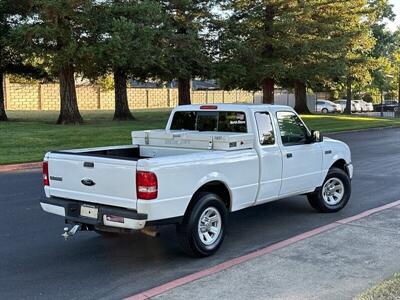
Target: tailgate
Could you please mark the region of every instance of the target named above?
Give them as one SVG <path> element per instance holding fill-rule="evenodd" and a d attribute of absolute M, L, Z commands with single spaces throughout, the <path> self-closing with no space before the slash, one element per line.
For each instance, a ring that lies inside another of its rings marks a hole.
<path fill-rule="evenodd" d="M 80 154 L 50 153 L 48 162 L 50 183 L 49 190 L 50 196 L 101 204 L 113 206 L 124 207 L 130 209 L 136 209 L 137 200 L 136 193 L 136 170 L 137 162 L 135 161 L 79 155 Z"/>

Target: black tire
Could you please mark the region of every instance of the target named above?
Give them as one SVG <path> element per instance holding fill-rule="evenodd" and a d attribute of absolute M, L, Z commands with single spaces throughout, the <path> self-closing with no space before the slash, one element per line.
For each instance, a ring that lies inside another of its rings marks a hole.
<path fill-rule="evenodd" d="M 329 171 L 327 176 L 323 184 L 320 188 L 317 188 L 315 192 L 308 194 L 308 200 L 311 206 L 316 210 L 323 213 L 332 213 L 337 212 L 343 209 L 347 204 L 350 198 L 351 194 L 351 181 L 347 173 L 341 169 L 337 168 L 331 168 Z M 326 182 L 333 178 L 338 178 L 343 184 L 344 189 L 344 193 L 340 201 L 336 205 L 331 205 L 324 200 L 323 192 L 323 188 Z"/>
<path fill-rule="evenodd" d="M 324 108 L 323 108 L 321 112 L 324 114 L 328 114 L 329 113 L 328 109 Z"/>
<path fill-rule="evenodd" d="M 194 257 L 205 257 L 213 255 L 221 246 L 225 236 L 226 228 L 226 224 L 228 211 L 225 205 L 219 196 L 213 193 L 201 193 L 194 199 L 195 203 L 186 213 L 182 223 L 177 225 L 177 234 L 180 245 L 183 251 L 187 254 Z M 220 231 L 215 241 L 210 245 L 206 245 L 201 239 L 198 228 L 202 214 L 209 209 L 216 209 L 219 213 L 221 221 Z"/>

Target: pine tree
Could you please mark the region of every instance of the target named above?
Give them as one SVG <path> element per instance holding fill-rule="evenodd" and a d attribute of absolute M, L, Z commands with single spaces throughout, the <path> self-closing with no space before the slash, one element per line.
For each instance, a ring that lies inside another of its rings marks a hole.
<path fill-rule="evenodd" d="M 34 78 L 39 78 L 46 77 L 46 73 L 39 68 L 33 66 L 24 58 L 21 46 L 14 43 L 13 32 L 18 25 L 19 17 L 23 16 L 30 10 L 30 1 L 22 1 L 2 0 L 0 3 L 0 33 L 1 31 L 0 40 L 0 121 L 8 121 L 7 114 L 6 115 L 3 90 L 4 88 L 3 84 L 6 73 L 13 74 L 17 74 L 27 76 Z"/>
<path fill-rule="evenodd" d="M 229 89 L 238 88 L 249 90 L 257 90 L 261 87 L 264 93 L 263 103 L 274 103 L 274 89 L 275 83 L 285 76 L 285 65 L 288 33 L 292 30 L 293 26 L 294 9 L 298 2 L 291 0 L 285 1 L 279 0 L 259 1 L 237 0 L 231 0 L 225 2 L 225 8 L 229 13 L 229 17 L 225 20 L 220 35 L 220 59 L 218 68 L 221 85 Z"/>
<path fill-rule="evenodd" d="M 146 79 L 150 76 L 154 75 L 154 69 L 160 64 L 161 50 L 161 39 L 165 15 L 162 10 L 161 6 L 157 1 L 149 0 L 140 1 L 136 0 L 110 0 L 99 3 L 99 12 L 93 19 L 93 37 L 98 37 L 91 40 L 90 52 L 93 54 L 92 62 L 95 63 L 83 72 L 89 77 L 95 78 L 108 73 L 112 73 L 114 78 L 115 102 L 115 107 L 114 120 L 130 120 L 134 119 L 128 105 L 127 86 L 128 79 Z"/>
<path fill-rule="evenodd" d="M 212 11 L 215 1 L 205 0 L 172 0 L 162 2 L 169 17 L 168 22 L 170 33 L 167 39 L 167 45 L 164 52 L 165 64 L 163 69 L 159 71 L 159 75 L 163 78 L 168 79 L 176 79 L 178 83 L 178 91 L 179 105 L 191 104 L 190 90 L 191 86 L 191 80 L 197 77 L 208 77 L 211 73 L 211 66 L 212 60 L 210 56 L 209 41 L 211 33 L 211 21 L 214 19 Z"/>
<path fill-rule="evenodd" d="M 33 57 L 56 78 L 60 81 L 60 95 L 61 107 L 59 117 L 57 121 L 58 124 L 78 124 L 83 122 L 78 108 L 75 84 L 75 73 L 80 70 L 83 64 L 87 63 L 85 52 L 88 37 L 87 24 L 90 20 L 93 13 L 93 3 L 89 0 L 70 1 L 64 0 L 31 0 L 32 4 L 32 8 L 29 15 L 21 21 L 16 37 L 26 53 L 29 53 Z"/>

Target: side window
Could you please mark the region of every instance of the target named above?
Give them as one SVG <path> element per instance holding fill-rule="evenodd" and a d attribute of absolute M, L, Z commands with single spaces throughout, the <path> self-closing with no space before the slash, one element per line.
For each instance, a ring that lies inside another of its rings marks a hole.
<path fill-rule="evenodd" d="M 271 116 L 266 112 L 259 112 L 261 113 L 256 113 L 255 115 L 258 131 L 259 140 L 261 145 L 271 145 L 275 144 L 275 139 L 274 132 L 272 124 Z"/>
<path fill-rule="evenodd" d="M 277 117 L 281 134 L 282 142 L 284 146 L 289 146 L 293 145 L 304 144 L 307 142 L 309 135 L 308 131 L 304 124 L 297 115 L 291 112 L 277 112 Z"/>

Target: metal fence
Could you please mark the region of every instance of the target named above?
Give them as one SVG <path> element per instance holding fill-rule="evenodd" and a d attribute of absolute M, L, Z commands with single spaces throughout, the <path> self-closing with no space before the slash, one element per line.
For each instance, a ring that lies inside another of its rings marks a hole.
<path fill-rule="evenodd" d="M 386 111 L 382 112 L 371 112 L 357 113 L 353 113 L 354 115 L 371 117 L 375 117 L 380 118 L 378 117 L 387 118 L 400 118 L 400 114 L 397 113 L 393 111 Z"/>

